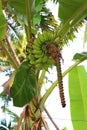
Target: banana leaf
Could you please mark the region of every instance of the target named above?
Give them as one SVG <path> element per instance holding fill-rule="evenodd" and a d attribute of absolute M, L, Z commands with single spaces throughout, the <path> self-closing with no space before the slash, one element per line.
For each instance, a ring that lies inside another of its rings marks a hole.
<path fill-rule="evenodd" d="M 71 19 L 71 20 L 75 19 L 76 16 L 81 16 L 78 18 L 87 16 L 87 1 L 85 0 L 70 0 L 72 1 L 68 0 L 59 0 L 59 16 L 61 20 L 65 22 L 69 19 Z"/>
<path fill-rule="evenodd" d="M 27 26 L 27 15 L 31 15 L 30 16 L 32 22 L 31 23 L 33 22 L 33 24 L 38 24 L 38 21 L 39 23 L 41 19 L 40 16 L 40 12 L 42 8 L 43 4 L 43 1 L 39 0 L 38 1 L 34 0 L 9 0 L 8 5 L 9 3 L 10 8 L 15 14 L 16 15 L 18 16 L 22 23 L 22 20 Z M 26 4 L 30 4 L 28 5 L 29 7 L 28 6 L 29 9 L 27 13 Z M 30 13 L 29 11 L 30 9 Z"/>
<path fill-rule="evenodd" d="M 79 66 L 75 67 L 71 72 L 69 72 L 69 89 L 70 105 L 71 117 L 74 130 L 87 130 L 87 72 L 85 70 L 84 66 Z"/>
<path fill-rule="evenodd" d="M 2 11 L 2 4 L 0 0 L 0 41 L 3 40 L 4 36 L 5 38 L 6 30 L 6 21 L 4 15 Z"/>
<path fill-rule="evenodd" d="M 62 37 L 73 27 L 78 23 L 83 21 L 84 18 L 86 21 L 87 17 L 86 19 L 87 15 L 87 0 L 59 0 L 58 16 L 59 17 L 61 21 L 63 26 L 61 30 L 60 31 L 59 35 Z"/>

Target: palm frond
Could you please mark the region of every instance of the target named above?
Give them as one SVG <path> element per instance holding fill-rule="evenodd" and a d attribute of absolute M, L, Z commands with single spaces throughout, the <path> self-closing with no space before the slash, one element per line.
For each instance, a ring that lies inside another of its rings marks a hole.
<path fill-rule="evenodd" d="M 42 30 L 47 30 L 48 32 L 48 30 L 52 31 L 54 28 L 58 26 L 58 24 L 53 15 L 51 11 L 45 6 L 43 6 L 42 10 L 40 16 L 41 14 L 41 20 L 40 25 Z"/>

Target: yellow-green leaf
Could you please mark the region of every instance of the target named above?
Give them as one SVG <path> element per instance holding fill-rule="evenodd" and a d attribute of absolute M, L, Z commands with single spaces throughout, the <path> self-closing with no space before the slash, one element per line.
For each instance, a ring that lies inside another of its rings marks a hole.
<path fill-rule="evenodd" d="M 69 91 L 70 101 L 70 105 L 71 117 L 74 129 L 75 130 L 86 130 L 87 128 L 87 72 L 85 70 L 84 66 L 78 66 L 74 68 L 69 74 Z"/>

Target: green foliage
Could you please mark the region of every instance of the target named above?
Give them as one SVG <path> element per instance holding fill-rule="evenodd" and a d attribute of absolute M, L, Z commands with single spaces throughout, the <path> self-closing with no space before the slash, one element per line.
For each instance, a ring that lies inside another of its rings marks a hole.
<path fill-rule="evenodd" d="M 17 18 L 21 18 L 19 19 L 26 24 L 28 27 L 27 16 L 28 15 L 30 15 L 31 19 L 31 24 L 32 22 L 34 26 L 35 25 L 39 23 L 40 23 L 41 18 L 40 17 L 40 12 L 42 8 L 43 2 L 40 0 L 38 2 L 34 0 L 32 1 L 33 0 L 29 0 L 31 1 L 27 0 L 28 2 L 28 3 L 24 0 L 20 1 L 22 0 L 17 1 L 19 0 L 12 0 L 14 1 L 9 0 L 9 4 L 10 8 L 12 11 L 13 12 L 19 17 Z M 30 10 L 30 14 L 27 14 L 26 5 L 27 4 L 29 4 Z"/>
<path fill-rule="evenodd" d="M 6 21 L 4 15 L 2 11 L 2 4 L 0 0 L 0 41 L 3 40 L 4 36 L 5 38 L 6 30 Z"/>
<path fill-rule="evenodd" d="M 43 5 L 43 4 L 42 0 L 37 0 L 39 1 L 35 0 L 35 13 L 33 17 L 33 21 L 32 19 L 33 23 L 33 25 L 35 25 L 40 24 L 41 18 L 40 12 L 41 12 Z"/>
<path fill-rule="evenodd" d="M 41 116 L 41 112 L 43 111 L 45 102 L 55 87 L 60 82 L 58 79 L 53 83 L 51 85 L 41 98 L 41 90 L 45 75 L 45 70 L 49 70 L 47 68 L 53 65 L 57 66 L 58 58 L 62 57 L 60 53 L 64 45 L 68 43 L 68 40 L 73 40 L 75 37 L 75 31 L 77 31 L 77 28 L 81 26 L 84 18 L 87 16 L 87 0 L 51 0 L 55 3 L 59 3 L 59 17 L 61 21 L 61 25 L 58 25 L 51 11 L 47 8 L 45 4 L 48 0 L 10 0 L 8 1 L 3 1 L 3 8 L 6 18 L 8 26 L 6 38 L 9 39 L 9 45 L 5 38 L 5 42 L 0 43 L 1 54 L 3 54 L 7 61 L 9 60 L 16 72 L 13 84 L 10 90 L 11 96 L 13 98 L 13 102 L 15 106 L 22 107 L 27 104 L 29 104 L 25 108 L 24 118 L 23 116 L 25 127 L 27 123 L 32 129 L 35 125 L 37 130 L 42 126 L 40 126 L 43 120 Z M 69 78 L 70 89 L 71 113 L 72 119 L 79 120 L 83 117 L 83 120 L 86 120 L 85 115 L 86 117 L 87 102 L 85 97 L 86 93 L 86 82 L 83 81 L 87 78 L 86 73 L 83 67 L 77 67 L 72 71 L 70 70 L 86 59 L 87 59 L 87 52 L 79 53 L 75 55 L 73 59 L 77 62 L 60 76 L 62 82 L 62 75 L 64 76 L 70 71 Z M 2 33 L 0 35 L 0 40 L 4 39 L 5 33 L 6 25 L 4 17 L 2 12 L 2 8 L 0 4 L 0 29 Z M 80 124 L 78 129 L 87 129 L 86 123 Z M 20 60 L 18 67 L 16 63 L 17 62 L 17 56 Z M 25 51 L 28 46 L 28 58 Z M 77 128 L 77 124 L 73 123 L 75 128 Z M 61 73 L 58 67 L 57 72 Z M 63 96 L 61 94 L 60 97 L 64 100 Z M 2 22 L 5 25 L 3 29 Z M 10 114 L 12 112 L 7 110 Z M 78 113 L 78 112 L 80 112 L 80 118 Z M 39 31 L 42 34 L 38 34 Z M 61 81 L 61 87 L 63 84 Z M 59 91 L 63 94 L 63 91 Z M 76 101 L 73 103 L 74 99 Z M 41 77 L 39 77 L 40 75 L 41 73 Z M 42 70 L 42 74 L 41 71 L 39 71 Z"/>
<path fill-rule="evenodd" d="M 87 52 L 84 52 L 80 53 L 76 53 L 73 58 L 73 60 L 79 60 L 83 58 L 87 57 Z"/>
<path fill-rule="evenodd" d="M 26 4 L 25 0 L 21 0 L 23 1 L 19 0 L 20 1 L 15 0 L 9 0 L 9 2 L 8 2 L 11 8 L 15 8 L 12 10 L 16 11 L 13 13 L 16 13 L 18 15 L 26 16 Z M 34 11 L 35 13 L 35 0 L 33 0 L 33 2 L 30 0 L 30 8 L 31 14 L 32 16 Z M 20 5 L 20 6 L 19 7 L 19 5 Z"/>
<path fill-rule="evenodd" d="M 63 38 L 70 30 L 76 26 L 77 23 L 78 25 L 78 23 L 83 21 L 83 20 L 87 15 L 87 1 L 85 0 L 80 0 L 76 1 L 72 0 L 70 3 L 69 0 L 64 0 L 66 1 L 62 0 L 60 1 L 59 2 L 59 14 L 58 14 L 60 19 L 62 23 L 62 27 L 59 32 L 60 37 L 62 37 Z"/>
<path fill-rule="evenodd" d="M 58 24 L 53 15 L 51 11 L 47 8 L 46 8 L 45 4 L 42 8 L 41 12 L 40 13 L 41 16 L 40 27 L 42 30 L 43 32 L 43 30 L 50 31 L 48 30 L 53 31 L 53 29 L 57 28 Z"/>
<path fill-rule="evenodd" d="M 84 68 L 83 66 L 77 66 L 79 67 L 75 67 L 69 74 L 69 89 L 70 103 L 71 117 L 74 129 L 75 130 L 82 130 L 82 129 L 86 130 L 87 128 L 87 122 L 86 124 L 87 117 L 86 119 L 87 115 L 87 86 L 86 88 L 87 84 L 87 73 Z"/>
<path fill-rule="evenodd" d="M 87 15 L 87 5 L 86 7 L 87 1 L 85 0 L 75 0 L 77 1 L 73 0 L 69 1 L 70 0 L 62 0 L 60 1 L 59 2 L 59 16 L 60 18 L 64 23 L 67 22 L 68 19 L 72 19 L 71 20 L 75 19 L 75 15 L 73 14 L 77 13 L 76 17 L 80 18 L 81 17 L 83 18 L 84 15 L 84 19 Z M 80 9 L 80 13 L 79 11 Z M 79 15 L 80 17 L 78 17 Z"/>
<path fill-rule="evenodd" d="M 21 64 L 21 65 L 17 71 L 15 76 L 13 85 L 12 86 L 10 91 L 11 93 L 11 97 L 13 98 L 13 102 L 15 106 L 21 107 L 25 105 L 31 101 L 35 94 L 36 84 L 36 82 L 35 75 L 32 74 L 31 67 L 29 67 L 28 62 L 25 62 Z"/>
<path fill-rule="evenodd" d="M 53 34 L 49 32 L 43 31 L 43 33 L 42 34 L 38 34 L 37 40 L 36 38 L 35 40 L 31 47 L 31 51 L 30 48 L 26 50 L 29 52 L 27 56 L 29 60 L 31 65 L 35 66 L 35 69 L 39 70 L 42 69 L 48 70 L 48 67 L 52 67 L 53 63 L 53 59 L 48 55 L 48 49 L 46 49 L 47 43 L 50 43 L 50 45 L 52 41 L 53 43 L 54 36 L 53 38 Z"/>

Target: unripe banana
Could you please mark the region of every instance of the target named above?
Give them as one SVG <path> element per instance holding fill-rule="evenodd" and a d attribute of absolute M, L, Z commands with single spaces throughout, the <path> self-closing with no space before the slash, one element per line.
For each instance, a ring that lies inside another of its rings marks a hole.
<path fill-rule="evenodd" d="M 44 68 L 47 72 L 48 68 L 49 67 L 51 67 L 47 65 L 49 64 L 45 64 L 44 67 Z"/>
<path fill-rule="evenodd" d="M 29 59 L 34 59 L 34 56 L 31 54 L 29 54 L 28 58 L 29 56 Z"/>
<path fill-rule="evenodd" d="M 38 46 L 35 44 L 32 45 L 32 46 L 34 50 L 38 50 L 39 49 L 40 51 L 40 46 Z"/>
<path fill-rule="evenodd" d="M 43 58 L 44 56 L 44 54 L 39 55 L 41 54 L 35 54 L 35 58 L 41 58 L 39 57 Z"/>
<path fill-rule="evenodd" d="M 42 34 L 38 34 L 37 39 L 35 39 L 33 44 L 32 45 L 31 50 L 29 52 L 29 56 L 30 64 L 33 64 L 36 68 L 37 69 L 46 69 L 47 71 L 48 67 L 52 66 L 53 62 L 52 57 L 51 59 L 47 53 L 47 48 L 46 47 L 47 43 L 49 43 L 53 41 L 54 37 L 52 33 L 45 31 L 44 30 Z"/>
<path fill-rule="evenodd" d="M 40 59 L 35 60 L 36 65 L 37 64 L 41 64 L 42 62 L 42 58 L 38 58 Z"/>
<path fill-rule="evenodd" d="M 38 37 L 39 42 L 40 40 L 40 44 L 44 42 L 45 40 L 43 36 L 44 35 L 39 34 Z"/>
<path fill-rule="evenodd" d="M 34 50 L 32 51 L 34 55 L 38 54 L 41 55 L 42 53 L 42 51 L 38 49 L 39 50 Z"/>
<path fill-rule="evenodd" d="M 41 44 L 40 40 L 36 39 L 35 40 L 33 45 L 35 45 L 39 47 L 40 47 L 40 42 Z"/>
<path fill-rule="evenodd" d="M 40 64 L 35 64 L 35 66 L 37 69 L 41 69 L 42 67 L 42 65 Z"/>
<path fill-rule="evenodd" d="M 47 63 L 48 59 L 47 55 L 46 57 L 45 55 L 43 58 L 43 63 Z"/>
<path fill-rule="evenodd" d="M 35 61 L 30 59 L 30 63 L 31 65 L 35 64 Z"/>

